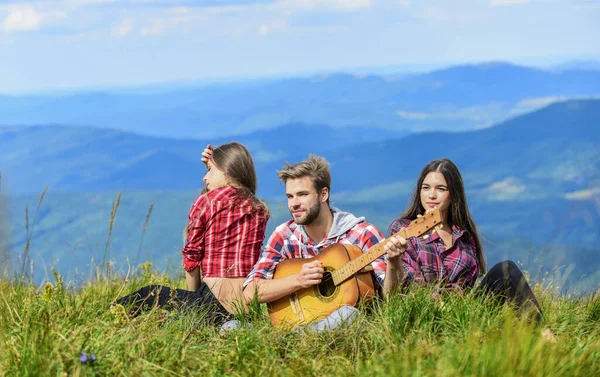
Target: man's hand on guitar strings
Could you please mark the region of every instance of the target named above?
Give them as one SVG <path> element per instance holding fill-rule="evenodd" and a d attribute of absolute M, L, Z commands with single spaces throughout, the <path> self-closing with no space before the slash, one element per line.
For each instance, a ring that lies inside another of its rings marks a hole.
<path fill-rule="evenodd" d="M 391 236 L 388 240 L 384 246 L 384 250 L 386 251 L 386 256 L 388 261 L 394 262 L 398 260 L 401 255 L 406 251 L 407 247 L 407 242 L 403 237 L 397 236 Z"/>
<path fill-rule="evenodd" d="M 323 277 L 324 271 L 323 266 L 321 261 L 316 260 L 311 262 L 303 264 L 300 272 L 298 273 L 297 278 L 298 285 L 302 288 L 307 288 L 314 285 L 321 283 Z"/>

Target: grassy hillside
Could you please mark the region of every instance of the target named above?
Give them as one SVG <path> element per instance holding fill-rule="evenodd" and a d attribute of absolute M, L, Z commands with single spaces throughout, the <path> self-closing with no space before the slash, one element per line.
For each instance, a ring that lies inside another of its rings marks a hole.
<path fill-rule="evenodd" d="M 142 375 L 163 376 L 201 375 L 206 376 L 426 376 L 593 376 L 600 367 L 600 303 L 598 297 L 560 297 L 541 285 L 534 287 L 548 322 L 540 328 L 515 318 L 510 307 L 498 307 L 487 300 L 472 296 L 444 295 L 441 302 L 431 301 L 429 289 L 416 289 L 405 295 L 394 295 L 389 301 L 376 303 L 370 313 L 363 312 L 359 320 L 339 330 L 317 334 L 302 332 L 288 332 L 271 326 L 263 311 L 253 310 L 253 325 L 222 334 L 202 320 L 202 313 L 172 312 L 156 309 L 135 318 L 129 317 L 123 307 L 108 308 L 115 298 L 149 283 L 182 286 L 183 280 L 172 281 L 157 275 L 147 265 L 136 278 L 92 281 L 76 292 L 63 285 L 60 278 L 42 287 L 24 286 L 2 281 L 0 292 L 0 376 L 138 376 Z M 557 342 L 544 340 L 539 334 L 546 325 L 552 326 Z"/>

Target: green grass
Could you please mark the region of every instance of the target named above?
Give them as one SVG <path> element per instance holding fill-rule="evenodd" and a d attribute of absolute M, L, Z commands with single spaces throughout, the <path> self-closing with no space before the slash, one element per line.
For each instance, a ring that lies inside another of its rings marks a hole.
<path fill-rule="evenodd" d="M 153 283 L 183 287 L 184 281 L 179 278 L 175 281 L 154 272 L 148 263 L 137 277 L 92 282 L 75 290 L 66 288 L 59 273 L 55 273 L 55 281 L 39 288 L 20 283 L 2 281 L 0 292 L 0 376 L 152 376 L 156 375 L 175 376 L 197 375 L 202 376 L 391 376 L 593 376 L 600 370 L 600 298 L 559 296 L 539 286 L 535 288 L 548 322 L 556 334 L 557 342 L 544 341 L 539 335 L 542 329 L 516 317 L 510 306 L 498 307 L 482 298 L 449 294 L 443 296 L 443 305 L 430 299 L 431 292 L 423 288 L 376 303 L 369 311 L 363 310 L 361 318 L 345 328 L 325 333 L 288 332 L 272 327 L 262 309 L 255 311 L 253 326 L 234 330 L 224 335 L 201 319 L 203 314 L 155 309 L 135 318 L 128 317 L 124 307 L 109 307 L 113 300 L 142 286 Z M 97 356 L 96 362 L 80 363 L 79 357 L 82 351 Z"/>

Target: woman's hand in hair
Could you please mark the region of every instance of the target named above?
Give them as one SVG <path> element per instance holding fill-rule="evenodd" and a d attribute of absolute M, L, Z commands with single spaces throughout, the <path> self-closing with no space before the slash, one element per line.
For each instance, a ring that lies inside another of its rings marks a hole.
<path fill-rule="evenodd" d="M 207 145 L 203 151 L 201 161 L 206 164 L 211 157 L 213 152 L 213 149 L 210 144 L 207 144 Z"/>
<path fill-rule="evenodd" d="M 407 241 L 403 238 L 399 236 L 391 236 L 385 244 L 383 249 L 386 251 L 386 255 L 388 262 L 399 262 L 402 254 L 406 251 L 407 247 Z"/>

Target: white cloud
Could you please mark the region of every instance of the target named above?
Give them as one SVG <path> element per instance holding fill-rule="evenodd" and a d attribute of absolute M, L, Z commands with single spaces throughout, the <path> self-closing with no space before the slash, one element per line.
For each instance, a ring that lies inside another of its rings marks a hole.
<path fill-rule="evenodd" d="M 429 119 L 431 118 L 430 114 L 419 112 L 412 112 L 400 110 L 397 110 L 396 113 L 398 116 L 404 119 L 411 120 L 422 120 Z"/>
<path fill-rule="evenodd" d="M 547 97 L 543 97 L 527 98 L 520 101 L 515 107 L 522 108 L 528 108 L 526 109 L 544 107 L 553 103 L 567 99 L 564 97 L 551 96 Z"/>
<path fill-rule="evenodd" d="M 531 0 L 490 0 L 490 5 L 494 7 L 503 6 L 509 6 L 526 4 L 531 2 Z"/>
<path fill-rule="evenodd" d="M 140 30 L 140 35 L 145 36 L 143 37 L 157 36 L 162 34 L 166 26 L 165 22 L 161 20 L 157 19 L 154 19 L 149 21 L 149 25 L 141 29 Z"/>
<path fill-rule="evenodd" d="M 194 7 L 173 7 L 161 10 L 159 14 L 150 18 L 145 22 L 146 26 L 140 29 L 140 35 L 145 37 L 161 35 L 167 31 L 184 27 L 195 27 L 204 22 L 215 21 L 218 17 L 233 14 L 239 14 L 246 10 L 246 6 L 229 5 L 227 6 Z M 233 34 L 227 32 L 224 34 Z"/>
<path fill-rule="evenodd" d="M 257 35 L 261 36 L 265 36 L 269 34 L 276 33 L 282 33 L 287 31 L 287 25 L 285 21 L 279 20 L 263 23 L 258 27 Z"/>
<path fill-rule="evenodd" d="M 526 186 L 520 182 L 516 177 L 509 177 L 501 181 L 493 183 L 482 191 L 488 200 L 493 201 L 504 201 L 523 200 L 532 197 L 526 194 Z"/>
<path fill-rule="evenodd" d="M 287 13 L 292 13 L 300 11 L 308 11 L 321 10 L 339 12 L 353 12 L 367 9 L 373 6 L 375 2 L 374 0 L 280 0 L 274 4 L 274 7 L 283 10 Z"/>
<path fill-rule="evenodd" d="M 593 189 L 589 189 L 577 191 L 565 194 L 565 198 L 571 200 L 587 200 L 596 198 L 600 197 L 600 188 L 591 188 Z"/>
<path fill-rule="evenodd" d="M 379 201 L 405 196 L 409 194 L 414 186 L 414 181 L 396 181 L 396 182 L 380 185 L 358 191 L 343 191 L 332 194 L 332 200 L 347 203 L 359 203 L 363 204 L 366 203 L 381 202 Z"/>
<path fill-rule="evenodd" d="M 122 38 L 130 34 L 133 29 L 133 22 L 131 19 L 127 18 L 128 19 L 125 19 L 120 23 L 116 25 L 111 28 L 111 35 L 116 38 Z"/>
<path fill-rule="evenodd" d="M 491 191 L 500 193 L 517 194 L 525 190 L 525 186 L 519 183 L 518 179 L 513 177 L 509 177 L 502 181 L 493 183 L 488 187 Z"/>
<path fill-rule="evenodd" d="M 31 5 L 14 5 L 9 8 L 9 13 L 3 21 L 3 29 L 8 32 L 29 31 L 38 29 L 42 23 L 42 15 L 35 10 Z"/>
<path fill-rule="evenodd" d="M 179 7 L 177 8 L 167 9 L 166 14 L 160 18 L 153 18 L 148 21 L 149 25 L 140 30 L 140 34 L 145 37 L 162 35 L 166 29 L 172 29 L 185 24 L 192 22 L 202 16 L 193 12 L 190 8 Z"/>

